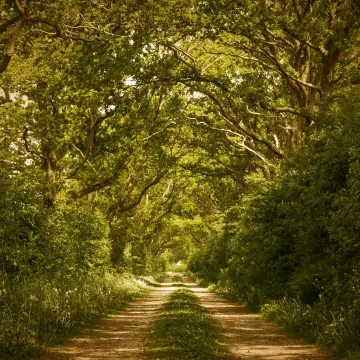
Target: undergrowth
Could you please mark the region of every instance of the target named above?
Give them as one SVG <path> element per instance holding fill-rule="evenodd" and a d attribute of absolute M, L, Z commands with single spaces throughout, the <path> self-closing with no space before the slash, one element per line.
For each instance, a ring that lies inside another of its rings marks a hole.
<path fill-rule="evenodd" d="M 156 320 L 152 337 L 151 348 L 149 352 L 149 359 L 156 360 L 227 360 L 230 358 L 226 347 L 221 341 L 221 337 L 218 329 L 207 310 L 199 304 L 197 297 L 190 291 L 186 289 L 179 289 L 172 293 L 168 302 L 164 305 L 160 314 Z"/>
<path fill-rule="evenodd" d="M 322 347 L 327 349 L 336 354 L 343 356 L 347 360 L 360 360 L 360 349 L 356 347 L 360 334 L 360 315 L 359 311 L 341 306 L 335 306 L 332 310 L 327 304 L 328 300 L 321 296 L 319 297 L 319 301 L 311 305 L 302 303 L 299 298 L 282 297 L 282 299 L 269 301 L 266 297 L 261 289 L 251 287 L 238 289 L 225 282 L 221 282 L 211 286 L 214 291 L 232 299 L 244 303 L 249 310 L 256 312 L 260 312 L 270 320 L 274 321 L 282 327 L 298 334 L 310 342 L 316 343 Z M 338 309 L 335 313 L 334 308 Z"/>
<path fill-rule="evenodd" d="M 23 358 L 29 359 L 41 352 L 42 345 L 53 344 L 63 340 L 77 329 L 85 325 L 97 317 L 107 315 L 110 311 L 122 308 L 127 301 L 135 298 L 146 291 L 147 287 L 143 281 L 135 279 L 129 275 L 120 275 L 107 274 L 103 276 L 96 275 L 83 277 L 76 280 L 59 280 L 44 278 L 25 279 L 8 281 L 0 278 L 0 356 L 1 360 Z"/>
<path fill-rule="evenodd" d="M 180 262 L 182 263 L 173 263 L 167 264 L 166 269 L 169 272 L 182 272 L 186 271 L 187 267 L 187 264 L 184 262 Z"/>
<path fill-rule="evenodd" d="M 345 355 L 346 359 L 351 360 L 360 359 L 360 352 L 353 347 L 360 336 L 360 319 L 359 314 L 342 308 L 336 313 L 329 310 L 324 302 L 320 302 L 312 306 L 303 304 L 299 299 L 294 299 L 284 298 L 281 300 L 272 302 L 263 306 L 261 311 L 268 319 L 273 320 L 283 327 L 300 334 L 310 341 L 315 342 L 324 347 L 338 354 Z"/>

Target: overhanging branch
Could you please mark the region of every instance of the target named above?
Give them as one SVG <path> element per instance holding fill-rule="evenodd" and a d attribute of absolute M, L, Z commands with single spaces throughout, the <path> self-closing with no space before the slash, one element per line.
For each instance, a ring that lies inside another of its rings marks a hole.
<path fill-rule="evenodd" d="M 263 144 L 271 151 L 279 157 L 281 158 L 285 158 L 285 154 L 270 141 L 259 134 L 248 128 L 242 121 L 238 121 L 236 117 L 228 113 L 225 105 L 214 93 L 207 89 L 200 87 L 199 86 L 198 91 L 208 96 L 217 106 L 220 112 L 220 114 L 244 134 L 248 136 L 254 140 Z"/>

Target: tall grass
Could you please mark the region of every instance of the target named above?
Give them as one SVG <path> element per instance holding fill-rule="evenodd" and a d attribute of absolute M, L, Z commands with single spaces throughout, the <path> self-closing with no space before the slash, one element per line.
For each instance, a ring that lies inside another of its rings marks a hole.
<path fill-rule="evenodd" d="M 334 353 L 342 356 L 347 360 L 360 360 L 360 303 L 357 301 L 351 302 L 346 306 L 335 298 L 331 298 L 320 295 L 318 301 L 310 305 L 302 303 L 299 298 L 284 297 L 279 300 L 269 300 L 262 289 L 242 284 L 234 284 L 229 281 L 222 279 L 217 284 L 212 285 L 212 289 L 216 292 L 241 302 L 246 305 L 249 310 L 257 312 L 259 311 L 269 319 L 276 322 L 282 327 L 297 333 L 309 341 L 316 343 Z"/>
<path fill-rule="evenodd" d="M 146 291 L 147 287 L 144 283 L 133 278 L 129 275 L 114 275 L 109 273 L 105 275 L 91 275 L 77 279 L 66 280 L 62 279 L 50 279 L 46 277 L 8 280 L 0 278 L 0 359 L 15 359 L 26 355 L 30 358 L 31 350 L 38 350 L 42 345 L 54 343 L 69 335 L 77 328 L 83 326 L 95 317 L 107 314 L 112 310 L 119 309 L 128 301 Z"/>
<path fill-rule="evenodd" d="M 339 306 L 337 312 L 331 311 L 324 301 L 311 305 L 305 305 L 298 299 L 283 298 L 282 300 L 272 302 L 263 306 L 261 312 L 271 320 L 273 320 L 283 327 L 298 333 L 309 340 L 317 343 L 336 353 L 343 355 L 350 360 L 360 359 L 360 350 L 357 345 L 360 337 L 360 316 L 359 312 L 352 309 L 345 309 Z"/>

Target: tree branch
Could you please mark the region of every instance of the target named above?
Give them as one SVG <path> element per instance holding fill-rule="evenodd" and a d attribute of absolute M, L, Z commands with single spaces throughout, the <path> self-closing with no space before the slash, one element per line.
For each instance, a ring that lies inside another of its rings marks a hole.
<path fill-rule="evenodd" d="M 24 142 L 24 146 L 27 152 L 32 154 L 35 155 L 43 160 L 48 160 L 45 157 L 36 151 L 32 150 L 29 145 L 28 141 L 27 136 L 29 129 L 26 127 L 25 127 L 22 138 Z"/>
<path fill-rule="evenodd" d="M 328 55 L 328 51 L 326 49 L 319 45 L 315 45 L 303 39 L 296 33 L 284 25 L 282 25 L 282 29 L 291 36 L 295 39 L 299 41 L 301 43 L 308 46 L 313 49 L 319 52 L 324 56 Z"/>
<path fill-rule="evenodd" d="M 311 119 L 312 118 L 310 114 L 306 114 L 302 112 L 292 108 L 288 107 L 274 107 L 268 106 L 264 103 L 262 102 L 261 101 L 260 106 L 264 109 L 278 113 L 288 113 L 296 115 L 303 117 L 307 119 Z"/>
<path fill-rule="evenodd" d="M 0 74 L 6 71 L 7 68 L 10 62 L 13 57 L 15 50 L 15 46 L 18 38 L 23 27 L 25 23 L 25 18 L 26 17 L 22 16 L 16 21 L 16 24 L 12 32 L 9 40 L 7 46 L 6 51 L 3 56 L 3 58 L 0 64 Z"/>
<path fill-rule="evenodd" d="M 202 124 L 215 131 L 222 132 L 224 132 L 229 142 L 234 146 L 238 148 L 240 147 L 245 149 L 252 153 L 258 157 L 269 166 L 275 167 L 274 166 L 274 165 L 269 162 L 264 156 L 256 151 L 245 144 L 245 136 L 237 133 L 228 129 L 218 128 L 213 127 L 208 124 L 204 122 L 199 122 L 196 124 Z M 241 144 L 232 142 L 229 137 L 229 134 L 242 138 L 242 142 Z M 223 164 L 228 170 L 235 172 L 227 167 Z"/>
<path fill-rule="evenodd" d="M 36 17 L 38 18 L 29 18 L 25 21 L 30 22 L 38 22 L 43 23 L 51 27 L 55 30 L 56 34 L 55 35 L 60 38 L 78 41 L 86 42 L 90 42 L 94 41 L 91 39 L 87 39 L 80 37 L 68 35 L 69 34 L 64 33 L 58 25 L 47 19 Z"/>
<path fill-rule="evenodd" d="M 142 189 L 136 200 L 131 203 L 127 205 L 122 204 L 124 200 L 123 198 L 114 204 L 109 208 L 109 219 L 113 219 L 116 213 L 118 212 L 122 213 L 130 210 L 140 204 L 143 197 L 149 189 L 159 183 L 161 179 L 165 176 L 168 171 L 168 168 L 160 173 L 149 183 Z"/>
<path fill-rule="evenodd" d="M 208 90 L 203 88 L 197 89 L 202 93 L 206 95 L 216 104 L 219 109 L 221 115 L 229 121 L 244 134 L 250 137 L 254 140 L 263 144 L 271 151 L 279 157 L 284 159 L 285 154 L 279 149 L 270 141 L 266 139 L 259 134 L 248 128 L 246 126 L 242 121 L 239 122 L 237 118 L 227 112 L 226 107 L 222 102 L 215 94 Z"/>
<path fill-rule="evenodd" d="M 116 182 L 124 168 L 123 167 L 116 171 L 115 171 L 113 175 L 107 178 L 101 182 L 94 184 L 88 187 L 81 190 L 77 193 L 73 194 L 73 197 L 75 200 L 83 197 L 89 194 L 102 189 L 111 185 Z"/>
<path fill-rule="evenodd" d="M 0 25 L 0 33 L 2 33 L 6 31 L 8 27 L 17 22 L 21 17 L 22 16 L 17 16 L 7 21 Z"/>
<path fill-rule="evenodd" d="M 299 22 L 303 21 L 302 20 L 300 8 L 298 2 L 297 4 L 297 0 L 292 0 L 293 5 L 298 21 Z"/>

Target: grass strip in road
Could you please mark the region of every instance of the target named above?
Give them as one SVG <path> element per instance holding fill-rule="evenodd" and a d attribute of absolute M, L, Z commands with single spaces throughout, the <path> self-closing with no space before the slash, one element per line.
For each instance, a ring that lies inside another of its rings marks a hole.
<path fill-rule="evenodd" d="M 187 289 L 179 289 L 172 293 L 169 300 L 163 307 L 155 322 L 148 357 L 151 360 L 229 360 L 230 356 L 227 347 L 222 341 L 220 332 L 207 309 L 201 306 L 197 297 L 192 292 Z"/>

